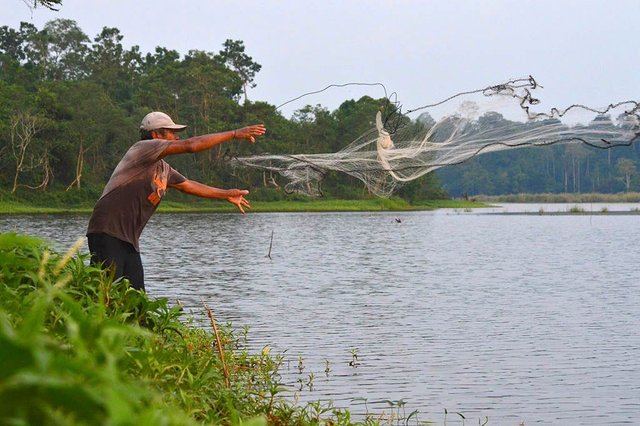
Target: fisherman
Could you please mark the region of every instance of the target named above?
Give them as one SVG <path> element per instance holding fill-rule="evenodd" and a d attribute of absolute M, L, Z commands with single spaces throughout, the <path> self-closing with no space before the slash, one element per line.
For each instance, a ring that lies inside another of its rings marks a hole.
<path fill-rule="evenodd" d="M 140 255 L 139 238 L 147 222 L 155 211 L 168 188 L 175 188 L 185 193 L 205 198 L 226 200 L 236 206 L 243 214 L 250 205 L 244 197 L 250 191 L 237 189 L 221 189 L 190 180 L 171 167 L 164 159 L 168 156 L 205 151 L 225 142 L 242 139 L 255 143 L 257 137 L 265 134 L 266 129 L 262 124 L 254 125 L 235 130 L 197 136 L 181 140 L 178 134 L 187 126 L 174 123 L 170 116 L 162 112 L 151 112 L 144 117 L 140 126 L 140 140 L 131 146 L 115 169 L 94 209 L 88 225 L 87 235 L 92 265 L 103 265 L 114 268 L 115 278 L 126 277 L 134 288 L 145 291 L 144 274 Z"/>

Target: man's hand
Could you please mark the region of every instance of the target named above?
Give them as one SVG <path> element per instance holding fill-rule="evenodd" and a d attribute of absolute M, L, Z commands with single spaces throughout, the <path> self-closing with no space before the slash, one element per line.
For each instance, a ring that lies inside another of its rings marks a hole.
<path fill-rule="evenodd" d="M 261 136 L 265 134 L 266 130 L 265 126 L 262 124 L 257 124 L 259 125 L 254 125 L 235 130 L 233 137 L 236 139 L 244 139 L 248 140 L 252 143 L 256 142 L 255 136 Z"/>
<path fill-rule="evenodd" d="M 229 189 L 221 189 L 202 184 L 188 179 L 178 184 L 169 184 L 170 187 L 178 189 L 182 192 L 204 198 L 226 200 L 234 205 L 244 214 L 245 212 L 243 207 L 251 208 L 247 200 L 243 197 L 249 193 L 249 190 Z"/>
<path fill-rule="evenodd" d="M 230 195 L 227 196 L 226 200 L 231 203 L 235 205 L 244 215 L 245 213 L 244 207 L 251 209 L 251 207 L 248 202 L 243 196 L 246 195 L 250 192 L 247 190 L 230 189 L 229 191 Z"/>

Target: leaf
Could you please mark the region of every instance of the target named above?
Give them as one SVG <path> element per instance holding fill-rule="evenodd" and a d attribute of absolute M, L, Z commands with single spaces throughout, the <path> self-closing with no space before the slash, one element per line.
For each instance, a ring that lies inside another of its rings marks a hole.
<path fill-rule="evenodd" d="M 419 412 L 419 410 L 415 409 L 417 410 L 412 411 L 409 415 L 406 420 L 406 423 L 410 422 L 408 421 L 415 415 L 416 417 Z"/>
<path fill-rule="evenodd" d="M 2 366 L 0 369 L 0 382 L 2 382 L 17 372 L 34 364 L 34 360 L 31 351 L 27 348 L 19 344 L 13 340 L 3 332 L 5 330 L 0 330 L 0 365 Z"/>

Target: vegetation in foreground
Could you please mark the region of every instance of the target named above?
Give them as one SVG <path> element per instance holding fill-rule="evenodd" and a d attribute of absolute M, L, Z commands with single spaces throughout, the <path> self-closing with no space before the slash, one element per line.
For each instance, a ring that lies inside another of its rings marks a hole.
<path fill-rule="evenodd" d="M 86 258 L 71 251 L 63 256 L 50 251 L 43 242 L 32 237 L 9 233 L 0 235 L 0 366 L 0 411 L 6 424 L 33 424 L 46 425 L 69 424 L 151 424 L 155 425 L 226 424 L 352 424 L 349 412 L 318 403 L 300 407 L 285 401 L 280 395 L 284 389 L 278 381 L 278 369 L 283 358 L 267 353 L 250 354 L 245 348 L 245 337 L 235 335 L 228 325 L 216 333 L 181 322 L 181 308 L 169 306 L 166 299 L 150 300 L 145 294 L 128 287 L 127 281 L 113 282 L 105 271 L 85 265 Z M 372 425 L 375 420 L 369 419 L 364 422 Z"/>

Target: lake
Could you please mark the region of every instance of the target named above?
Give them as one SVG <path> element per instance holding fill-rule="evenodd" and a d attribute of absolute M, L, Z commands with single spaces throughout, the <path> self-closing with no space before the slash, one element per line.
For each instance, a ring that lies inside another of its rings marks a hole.
<path fill-rule="evenodd" d="M 470 425 L 489 418 L 489 425 L 590 425 L 639 424 L 640 420 L 640 312 L 639 266 L 640 214 L 628 214 L 640 204 L 580 204 L 586 215 L 559 214 L 579 205 L 506 205 L 474 211 L 445 209 L 432 212 L 193 214 L 156 214 L 141 238 L 148 294 L 178 300 L 197 318 L 203 318 L 202 301 L 210 305 L 219 322 L 231 322 L 236 329 L 249 326 L 249 344 L 257 351 L 269 344 L 274 354 L 284 352 L 283 380 L 291 385 L 289 395 L 302 401 L 333 400 L 336 406 L 350 408 L 355 414 L 393 412 L 400 401 L 406 415 L 418 409 L 417 420 L 444 423 L 444 409 L 448 410 L 447 424 L 460 424 L 459 411 Z M 63 251 L 84 234 L 87 216 L 37 215 L 33 216 L 0 216 L 0 232 L 13 230 L 45 237 Z"/>

